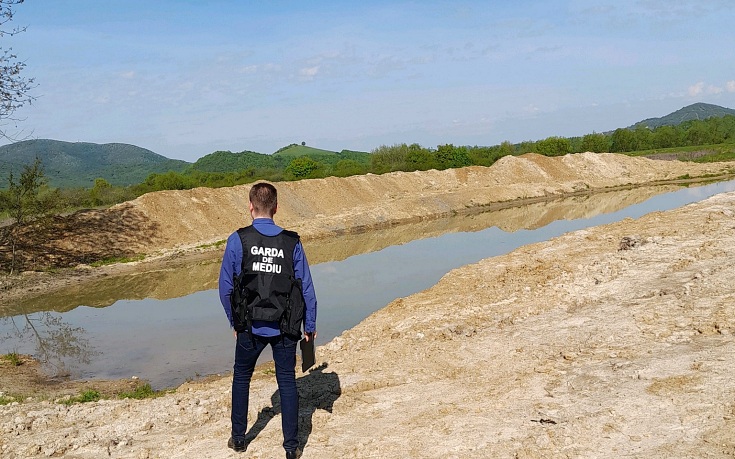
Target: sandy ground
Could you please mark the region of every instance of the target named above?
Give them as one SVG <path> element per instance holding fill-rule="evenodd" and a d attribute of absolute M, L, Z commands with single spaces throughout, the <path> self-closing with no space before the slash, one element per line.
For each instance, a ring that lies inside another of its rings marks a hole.
<path fill-rule="evenodd" d="M 735 457 L 735 359 L 735 291 L 729 281 L 735 273 L 735 193 L 726 193 L 683 208 L 572 233 L 452 271 L 431 289 L 395 301 L 318 350 L 318 368 L 298 378 L 301 397 L 300 434 L 305 458 L 369 457 L 514 458 L 601 457 L 706 458 Z M 320 225 L 329 234 L 402 221 L 421 220 L 421 211 L 443 209 L 448 212 L 505 200 L 673 179 L 687 173 L 692 176 L 720 173 L 732 165 L 722 164 L 704 166 L 603 155 L 585 154 L 559 158 L 508 158 L 492 168 L 469 168 L 444 174 L 458 180 L 436 183 L 436 193 L 420 187 L 443 173 L 390 174 L 377 197 L 342 205 L 337 198 L 322 213 L 305 197 L 300 204 L 315 218 L 302 222 L 296 217 L 297 199 L 314 194 L 351 200 L 351 189 L 378 177 L 339 181 L 340 193 L 328 190 L 331 179 L 306 182 L 303 194 L 294 189 L 298 184 L 283 184 L 285 204 L 280 222 L 316 239 Z M 229 434 L 229 376 L 181 386 L 174 393 L 148 400 L 110 400 L 65 406 L 48 399 L 0 406 L 0 456 L 5 457 L 131 458 L 236 457 L 225 445 Z M 250 442 L 245 457 L 261 458 L 282 456 L 279 407 L 271 366 L 260 367 L 251 387 Z M 398 186 L 404 178 L 415 178 L 410 190 Z M 350 206 L 358 207 L 351 222 L 343 217 Z M 215 228 L 211 239 L 222 237 Z M 506 179 L 492 182 L 493 174 Z"/>

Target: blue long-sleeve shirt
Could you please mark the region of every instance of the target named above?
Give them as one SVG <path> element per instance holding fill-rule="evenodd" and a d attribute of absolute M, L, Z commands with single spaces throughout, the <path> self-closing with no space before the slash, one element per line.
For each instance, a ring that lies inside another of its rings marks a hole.
<path fill-rule="evenodd" d="M 234 326 L 231 312 L 230 299 L 233 289 L 233 281 L 234 275 L 240 275 L 243 256 L 242 245 L 239 235 L 235 232 L 228 237 L 219 277 L 219 296 L 231 327 Z M 317 301 L 308 263 L 301 242 L 298 242 L 294 249 L 293 257 L 295 277 L 302 280 L 302 290 L 306 308 L 305 313 L 304 332 L 311 333 L 316 330 Z M 252 328 L 253 334 L 266 337 L 277 336 L 281 333 L 278 322 L 253 321 Z M 277 225 L 269 218 L 256 218 L 253 222 L 254 229 L 266 236 L 274 236 L 279 234 L 283 229 Z"/>

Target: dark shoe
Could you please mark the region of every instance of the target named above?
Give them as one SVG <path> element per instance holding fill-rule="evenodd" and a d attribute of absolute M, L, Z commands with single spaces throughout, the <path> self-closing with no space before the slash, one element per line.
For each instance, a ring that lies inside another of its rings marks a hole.
<path fill-rule="evenodd" d="M 243 440 L 234 440 L 231 436 L 228 441 L 228 447 L 236 452 L 243 452 L 246 450 L 245 441 Z"/>
<path fill-rule="evenodd" d="M 298 459 L 300 458 L 302 454 L 302 450 L 299 448 L 298 447 L 295 451 L 289 452 L 287 450 L 286 455 L 286 459 Z"/>

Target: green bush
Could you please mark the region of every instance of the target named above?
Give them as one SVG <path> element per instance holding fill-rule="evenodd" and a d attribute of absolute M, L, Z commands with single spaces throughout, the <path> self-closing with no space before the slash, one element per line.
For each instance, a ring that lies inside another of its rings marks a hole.
<path fill-rule="evenodd" d="M 99 401 L 101 399 L 101 395 L 97 390 L 90 389 L 83 392 L 78 396 L 74 397 L 70 397 L 67 399 L 60 401 L 61 404 L 67 405 L 71 405 L 77 403 L 83 403 Z"/>
<path fill-rule="evenodd" d="M 150 384 L 146 383 L 137 387 L 133 390 L 128 392 L 123 392 L 119 394 L 119 398 L 124 399 L 141 399 L 154 398 L 162 396 L 171 391 L 165 391 L 167 390 L 157 391 L 153 390 Z"/>
<path fill-rule="evenodd" d="M 23 360 L 21 359 L 20 355 L 15 352 L 14 352 L 6 354 L 2 356 L 2 358 L 7 361 L 13 366 L 19 366 L 23 364 Z"/>

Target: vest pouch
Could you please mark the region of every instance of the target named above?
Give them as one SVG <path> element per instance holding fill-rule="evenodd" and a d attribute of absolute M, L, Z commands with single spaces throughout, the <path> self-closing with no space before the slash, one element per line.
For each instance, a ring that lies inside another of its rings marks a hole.
<path fill-rule="evenodd" d="M 301 339 L 301 327 L 304 317 L 304 304 L 302 290 L 302 279 L 292 278 L 289 281 L 289 294 L 286 299 L 286 310 L 282 318 L 280 326 L 282 332 Z"/>
<path fill-rule="evenodd" d="M 286 311 L 288 306 L 288 300 L 290 293 L 290 282 L 282 276 L 269 276 L 269 288 L 270 294 L 267 298 L 263 298 L 252 306 L 253 316 L 253 320 L 258 320 L 276 322 L 280 322 Z"/>
<path fill-rule="evenodd" d="M 274 304 L 270 298 L 265 298 L 252 305 L 252 319 L 256 321 L 279 321 L 283 313 L 283 309 L 279 304 Z"/>
<path fill-rule="evenodd" d="M 230 297 L 230 303 L 231 313 L 233 320 L 233 326 L 236 332 L 241 332 L 248 330 L 248 305 L 258 301 L 259 295 L 257 291 L 248 287 L 248 283 L 251 283 L 255 279 L 255 275 L 243 273 L 233 277 L 233 290 Z"/>

